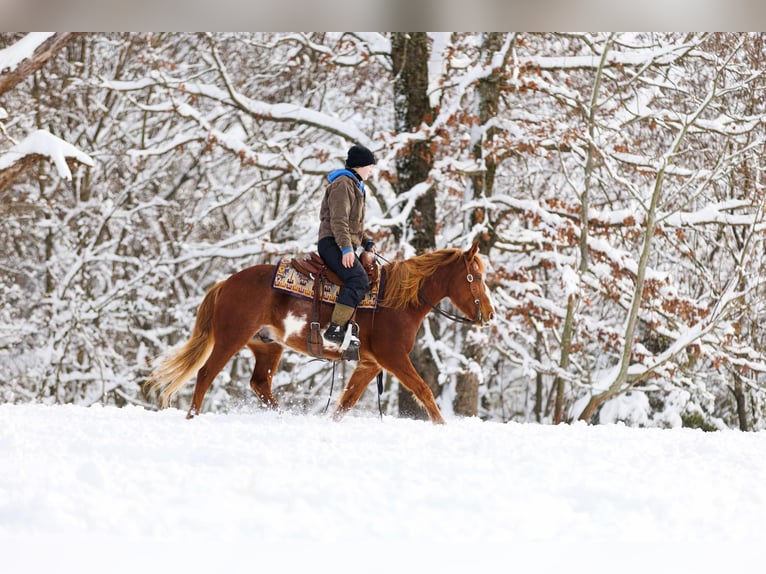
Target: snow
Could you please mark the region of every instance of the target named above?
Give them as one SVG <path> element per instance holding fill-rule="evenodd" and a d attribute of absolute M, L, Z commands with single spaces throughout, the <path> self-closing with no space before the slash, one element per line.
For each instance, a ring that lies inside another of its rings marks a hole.
<path fill-rule="evenodd" d="M 67 180 L 71 180 L 72 174 L 65 159 L 71 157 L 88 166 L 95 166 L 94 161 L 91 157 L 65 141 L 44 130 L 35 130 L 22 141 L 0 156 L 0 170 L 6 169 L 25 156 L 37 154 L 50 158 L 56 166 L 59 176 Z"/>
<path fill-rule="evenodd" d="M 695 47 L 691 44 L 679 44 L 656 48 L 651 48 L 643 50 L 635 50 L 630 52 L 610 51 L 608 55 L 608 61 L 626 66 L 632 65 L 639 66 L 652 62 L 661 65 L 666 65 L 676 60 L 689 49 Z M 601 54 L 594 54 L 585 56 L 535 56 L 522 59 L 522 63 L 534 67 L 545 69 L 597 68 L 600 64 Z"/>
<path fill-rule="evenodd" d="M 158 412 L 138 408 L 91 407 L 0 404 L 0 543 L 4 571 L 110 572 L 161 571 L 262 571 L 269 566 L 284 571 L 400 572 L 426 568 L 450 571 L 593 572 L 729 571 L 751 563 L 759 554 L 762 516 L 766 513 L 766 460 L 756 455 L 766 449 L 766 434 L 723 431 L 636 429 L 623 426 L 504 424 L 450 417 L 446 426 L 388 417 L 356 409 L 338 424 L 328 417 L 268 412 L 246 404 L 226 414 L 205 414 L 189 422 L 176 408 Z"/>
<path fill-rule="evenodd" d="M 350 141 L 355 141 L 375 151 L 378 147 L 367 134 L 351 122 L 345 121 L 328 114 L 298 105 L 283 103 L 273 104 L 249 98 L 242 94 L 233 94 L 226 90 L 213 85 L 195 82 L 187 82 L 182 84 L 186 93 L 199 96 L 203 96 L 229 104 L 235 103 L 245 109 L 251 115 L 279 121 L 294 121 L 316 126 L 321 126 L 331 132 L 342 135 Z M 139 89 L 147 85 L 145 81 L 137 82 L 105 81 L 102 86 L 115 90 L 128 91 Z M 190 106 L 185 105 L 179 108 L 183 115 L 194 117 L 199 114 Z M 155 80 L 160 81 L 161 77 L 155 73 Z M 168 104 L 163 104 L 159 109 L 165 109 Z"/>
<path fill-rule="evenodd" d="M 390 40 L 382 34 L 377 32 L 356 32 L 353 34 L 369 46 L 370 52 L 374 54 L 390 54 L 391 48 Z"/>
<path fill-rule="evenodd" d="M 12 71 L 22 62 L 33 54 L 35 50 L 54 34 L 53 32 L 36 32 L 28 34 L 18 41 L 12 44 L 8 47 L 0 50 L 0 73 L 4 73 L 8 70 Z"/>
<path fill-rule="evenodd" d="M 580 293 L 579 280 L 579 276 L 576 271 L 569 266 L 565 265 L 561 266 L 562 280 L 564 287 L 564 292 L 567 297 L 578 294 Z"/>
<path fill-rule="evenodd" d="M 446 68 L 444 57 L 445 50 L 450 46 L 450 33 L 446 32 L 438 32 L 434 33 L 428 33 L 432 43 L 429 53 L 428 71 L 429 85 L 427 90 L 431 107 L 439 107 L 442 90 L 440 86 L 440 80 Z"/>

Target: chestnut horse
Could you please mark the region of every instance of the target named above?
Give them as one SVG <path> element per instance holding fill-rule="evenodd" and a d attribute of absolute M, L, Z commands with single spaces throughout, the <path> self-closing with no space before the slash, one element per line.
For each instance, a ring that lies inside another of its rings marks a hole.
<path fill-rule="evenodd" d="M 182 386 L 197 372 L 196 383 L 187 418 L 192 418 L 200 412 L 204 396 L 216 376 L 236 352 L 246 345 L 255 355 L 255 366 L 250 382 L 251 388 L 266 406 L 277 409 L 278 403 L 271 390 L 272 376 L 276 372 L 284 347 L 306 354 L 308 333 L 312 315 L 312 302 L 275 289 L 271 285 L 275 265 L 256 265 L 243 270 L 216 284 L 207 292 L 199 308 L 191 338 L 179 348 L 170 351 L 145 383 L 149 391 L 160 391 L 161 406 L 165 407 Z M 462 319 L 467 323 L 485 325 L 494 317 L 494 307 L 483 279 L 485 268 L 475 244 L 468 250 L 444 249 L 385 265 L 385 292 L 378 310 L 357 310 L 356 321 L 359 327 L 360 350 L 359 361 L 343 392 L 333 417 L 338 420 L 356 403 L 369 383 L 384 369 L 396 377 L 423 405 L 433 423 L 444 423 L 443 417 L 428 386 L 416 371 L 408 356 L 413 347 L 418 329 L 427 314 L 445 297 L 471 319 Z M 320 315 L 323 331 L 329 321 L 333 306 L 323 303 Z M 325 345 L 324 356 L 332 360 L 340 359 L 339 348 Z"/>

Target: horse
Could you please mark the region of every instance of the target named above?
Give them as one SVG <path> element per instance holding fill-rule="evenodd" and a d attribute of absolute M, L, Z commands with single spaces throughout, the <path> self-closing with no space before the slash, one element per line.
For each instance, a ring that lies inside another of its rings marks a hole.
<path fill-rule="evenodd" d="M 275 265 L 263 264 L 246 268 L 213 285 L 207 292 L 198 308 L 192 334 L 184 344 L 167 352 L 143 385 L 147 393 L 158 392 L 162 409 L 167 407 L 175 394 L 196 374 L 196 380 L 187 418 L 191 419 L 200 413 L 204 397 L 216 376 L 236 352 L 247 346 L 255 356 L 255 366 L 250 381 L 251 388 L 266 407 L 277 410 L 279 405 L 271 390 L 272 379 L 285 347 L 308 355 L 307 338 L 312 320 L 313 302 L 272 288 Z M 358 325 L 359 360 L 343 391 L 333 415 L 333 420 L 340 420 L 357 402 L 370 382 L 383 370 L 392 374 L 412 393 L 425 409 L 432 423 L 441 425 L 445 422 L 431 390 L 416 370 L 409 357 L 420 325 L 431 309 L 444 313 L 437 305 L 446 297 L 467 317 L 451 316 L 468 324 L 486 326 L 494 319 L 495 311 L 485 280 L 485 265 L 477 252 L 479 243 L 474 243 L 467 251 L 451 247 L 382 265 L 385 282 L 384 292 L 376 310 L 357 310 L 355 320 Z M 320 311 L 322 331 L 329 322 L 333 306 L 323 302 Z M 326 344 L 323 355 L 330 360 L 341 360 L 340 347 Z"/>

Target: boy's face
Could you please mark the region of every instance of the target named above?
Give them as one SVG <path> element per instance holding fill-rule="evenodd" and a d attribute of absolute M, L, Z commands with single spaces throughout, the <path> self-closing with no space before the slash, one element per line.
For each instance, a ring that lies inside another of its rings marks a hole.
<path fill-rule="evenodd" d="M 362 179 L 365 182 L 370 176 L 372 172 L 374 165 L 373 164 L 369 165 L 355 168 L 356 171 Z"/>

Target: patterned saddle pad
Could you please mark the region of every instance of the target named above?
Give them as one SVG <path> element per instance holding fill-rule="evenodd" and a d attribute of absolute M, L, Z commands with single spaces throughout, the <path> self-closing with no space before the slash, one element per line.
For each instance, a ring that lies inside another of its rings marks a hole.
<path fill-rule="evenodd" d="M 282 258 L 276 266 L 272 284 L 273 288 L 277 289 L 308 300 L 313 300 L 314 279 L 300 272 L 292 266 L 290 258 Z M 357 308 L 361 309 L 377 309 L 383 273 L 380 273 L 378 280 L 365 295 Z M 321 296 L 323 302 L 334 304 L 341 288 L 337 285 L 325 281 Z"/>

